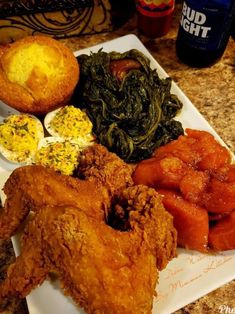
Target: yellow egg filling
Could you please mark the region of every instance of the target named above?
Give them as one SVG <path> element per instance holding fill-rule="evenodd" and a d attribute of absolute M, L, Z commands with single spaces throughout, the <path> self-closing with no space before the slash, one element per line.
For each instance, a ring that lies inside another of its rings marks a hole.
<path fill-rule="evenodd" d="M 35 163 L 42 165 L 46 167 L 52 168 L 56 171 L 58 171 L 66 175 L 72 175 L 78 164 L 79 149 L 77 145 L 67 141 L 62 142 L 48 143 L 46 146 L 41 148 L 37 151 L 35 159 Z"/>
<path fill-rule="evenodd" d="M 18 154 L 17 161 L 22 161 L 30 156 L 34 152 L 36 151 L 39 139 L 38 130 L 38 122 L 32 117 L 28 115 L 22 115 L 12 115 L 6 118 L 0 125 L 0 144 L 6 149 L 10 151 L 14 152 Z"/>
<path fill-rule="evenodd" d="M 87 114 L 78 108 L 76 108 L 73 106 L 65 106 L 58 111 L 55 116 L 52 120 L 51 122 L 51 126 L 60 136 L 65 137 L 77 138 L 80 137 L 90 137 L 90 135 L 92 131 L 92 124 L 87 115 Z"/>

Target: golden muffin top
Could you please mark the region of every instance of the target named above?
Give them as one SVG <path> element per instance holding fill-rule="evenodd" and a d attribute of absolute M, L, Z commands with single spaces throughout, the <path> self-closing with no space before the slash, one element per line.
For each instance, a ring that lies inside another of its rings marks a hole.
<path fill-rule="evenodd" d="M 0 99 L 9 105 L 20 111 L 37 114 L 43 114 L 66 103 L 69 99 L 79 79 L 79 67 L 76 59 L 71 50 L 60 42 L 51 38 L 42 36 L 29 36 L 12 44 L 4 50 L 0 56 L 0 84 L 2 87 L 0 93 Z"/>

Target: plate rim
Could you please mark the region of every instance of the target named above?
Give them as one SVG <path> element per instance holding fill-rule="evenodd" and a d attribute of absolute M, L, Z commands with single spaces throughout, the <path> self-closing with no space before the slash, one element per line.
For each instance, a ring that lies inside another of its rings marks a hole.
<path fill-rule="evenodd" d="M 88 50 L 93 51 L 99 49 L 104 46 L 112 46 L 113 43 L 129 41 L 132 45 L 134 41 L 134 43 L 142 48 L 142 52 L 150 59 L 151 64 L 154 64 L 155 68 L 162 74 L 166 77 L 170 77 L 164 69 L 153 56 L 137 36 L 133 34 L 128 34 L 123 36 L 115 38 L 111 40 L 104 42 L 79 50 L 74 51 L 74 55 L 77 56 Z M 228 147 L 222 139 L 205 118 L 194 105 L 192 102 L 183 91 L 177 84 L 176 82 L 172 81 L 172 86 L 173 90 L 180 94 L 183 99 L 182 101 L 187 103 L 190 108 L 200 119 L 209 131 L 216 139 L 230 151 L 232 155 L 234 161 L 234 155 L 232 151 Z M 203 296 L 214 290 L 235 279 L 235 272 L 232 279 L 230 277 L 223 280 L 221 284 L 214 286 L 209 289 L 202 289 L 207 291 L 197 293 L 195 298 L 193 298 L 187 303 L 183 302 L 179 302 L 179 306 L 174 308 L 174 312 L 175 311 L 197 300 Z M 26 297 L 28 303 L 28 307 L 31 302 L 30 297 Z M 30 314 L 36 313 L 34 309 L 29 309 Z M 2 168 L 0 163 L 0 175 L 5 168 Z M 165 313 L 170 313 L 164 311 L 158 312 L 162 314 Z M 77 312 L 78 314 L 81 308 L 77 307 Z M 235 258 L 235 250 L 230 252 L 234 253 Z M 158 284 L 156 288 L 158 290 Z M 40 314 L 40 308 L 38 312 Z"/>

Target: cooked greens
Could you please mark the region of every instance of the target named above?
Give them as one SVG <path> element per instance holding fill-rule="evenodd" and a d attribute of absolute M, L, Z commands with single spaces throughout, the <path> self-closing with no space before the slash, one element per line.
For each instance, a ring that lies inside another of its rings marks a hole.
<path fill-rule="evenodd" d="M 182 104 L 176 96 L 170 93 L 171 83 L 171 78 L 160 79 L 156 70 L 150 69 L 150 61 L 142 53 L 134 49 L 123 53 L 119 53 L 115 52 L 107 53 L 101 50 L 90 55 L 82 55 L 77 58 L 81 68 L 80 84 L 79 82 L 74 98 L 74 102 L 85 108 L 93 124 L 93 131 L 100 143 L 104 145 L 128 162 L 135 162 L 143 159 L 149 157 L 155 148 L 177 138 L 184 132 L 180 122 L 173 120 L 175 116 L 182 107 Z M 122 81 L 110 71 L 113 60 L 129 59 L 138 61 L 141 65 L 139 69 L 129 69 L 125 72 Z"/>

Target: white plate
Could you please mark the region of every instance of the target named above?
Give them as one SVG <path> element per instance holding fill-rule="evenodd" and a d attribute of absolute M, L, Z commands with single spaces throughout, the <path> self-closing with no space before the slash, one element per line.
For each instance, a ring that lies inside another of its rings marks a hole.
<path fill-rule="evenodd" d="M 170 262 L 165 270 L 160 273 L 160 281 L 156 288 L 158 295 L 154 302 L 153 313 L 158 314 L 169 314 L 194 301 L 204 295 L 230 281 L 235 278 L 235 250 L 224 252 L 220 254 L 211 256 L 192 251 L 187 251 L 179 248 L 177 258 Z M 42 286 L 34 290 L 27 298 L 30 314 L 76 314 L 84 312 L 76 307 L 71 299 L 64 296 L 59 288 L 58 283 L 53 283 L 46 281 Z M 76 56 L 84 53 L 97 52 L 101 47 L 106 52 L 115 51 L 123 52 L 134 48 L 144 53 L 151 61 L 151 66 L 158 69 L 159 77 L 166 77 L 167 74 L 150 54 L 136 36 L 132 35 L 128 35 L 87 49 L 76 52 Z M 172 83 L 172 92 L 180 98 L 184 105 L 182 112 L 178 117 L 185 129 L 187 127 L 209 131 L 224 145 L 223 141 L 219 137 L 175 83 Z M 0 186 L 1 188 L 10 172 L 5 170 L 12 170 L 12 165 L 0 159 Z M 0 103 L 0 114 L 4 115 L 9 108 Z M 14 246 L 17 254 L 20 251 L 15 238 L 14 237 Z"/>

